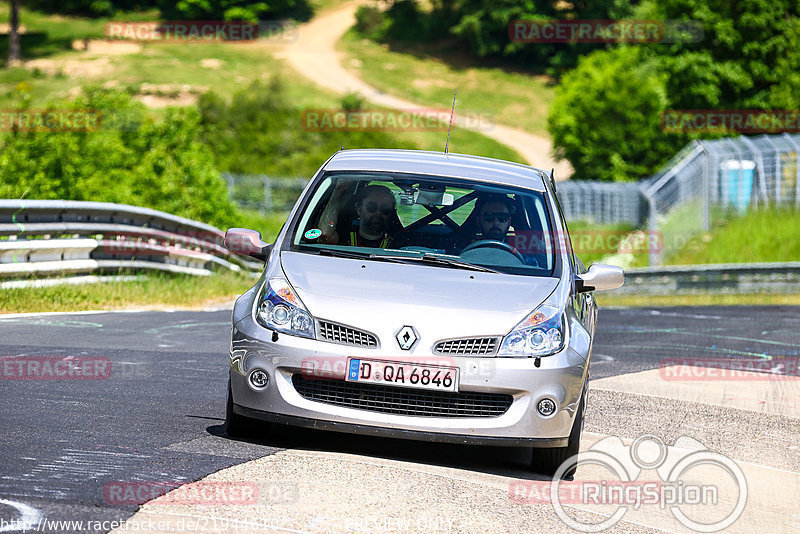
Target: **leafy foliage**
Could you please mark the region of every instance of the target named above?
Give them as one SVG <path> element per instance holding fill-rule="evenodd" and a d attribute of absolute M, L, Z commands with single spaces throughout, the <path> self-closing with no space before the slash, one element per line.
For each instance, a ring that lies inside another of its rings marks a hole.
<path fill-rule="evenodd" d="M 96 131 L 28 132 L 9 132 L 1 139 L 0 166 L 0 198 L 64 199 L 116 202 L 150 207 L 223 227 L 237 223 L 236 209 L 228 200 L 226 185 L 214 168 L 213 153 L 199 139 L 201 118 L 195 109 L 169 110 L 164 120 L 157 122 L 147 116 L 144 107 L 123 93 L 88 89 L 86 95 L 73 100 L 51 103 L 50 109 L 99 110 L 103 117 L 102 127 Z"/>
<path fill-rule="evenodd" d="M 249 174 L 265 174 L 271 176 L 312 176 L 319 166 L 341 147 L 352 148 L 415 148 L 408 143 L 402 142 L 385 132 L 349 131 L 320 132 L 304 127 L 302 120 L 303 110 L 295 107 L 288 101 L 283 87 L 276 77 L 268 83 L 257 81 L 248 88 L 234 94 L 229 102 L 216 93 L 206 93 L 199 99 L 203 139 L 211 148 L 216 157 L 218 168 L 234 173 Z M 355 97 L 344 97 L 344 103 L 350 105 Z"/>
<path fill-rule="evenodd" d="M 178 0 L 156 0 L 158 6 L 161 10 L 162 17 L 166 19 L 187 20 L 245 20 L 253 22 L 264 20 L 287 17 L 299 20 L 308 20 L 312 14 L 312 8 L 307 0 L 276 0 L 268 2 L 248 0 Z"/>
<path fill-rule="evenodd" d="M 109 16 L 121 11 L 129 11 L 145 9 L 150 9 L 155 7 L 156 0 L 25 0 L 25 6 L 30 9 L 51 13 L 56 13 L 76 15 L 91 17 Z"/>
<path fill-rule="evenodd" d="M 576 69 L 563 79 L 551 110 L 549 124 L 556 146 L 573 165 L 579 178 L 620 179 L 638 179 L 655 173 L 678 148 L 694 137 L 716 137 L 724 133 L 675 134 L 663 132 L 658 123 L 661 112 L 668 109 L 694 110 L 793 109 L 800 107 L 800 5 L 794 0 L 731 2 L 724 0 L 652 0 L 638 7 L 635 18 L 664 20 L 685 19 L 702 22 L 704 32 L 702 42 L 686 42 L 622 48 L 596 52 L 581 61 Z"/>
<path fill-rule="evenodd" d="M 455 37 L 460 45 L 467 48 L 472 55 L 481 58 L 501 58 L 506 61 L 539 72 L 548 72 L 556 76 L 575 65 L 579 56 L 606 46 L 601 44 L 554 44 L 540 43 L 534 44 L 514 42 L 509 38 L 509 25 L 516 20 L 585 19 L 610 19 L 627 17 L 636 3 L 620 0 L 605 2 L 565 2 L 557 0 L 467 0 L 460 2 L 449 0 L 438 0 L 431 3 L 431 9 L 423 11 L 417 0 L 398 0 L 390 3 L 380 24 L 375 21 L 377 14 L 364 10 L 360 24 L 355 28 L 365 36 L 383 41 L 405 40 L 432 41 Z"/>
<path fill-rule="evenodd" d="M 647 176 L 686 142 L 687 137 L 664 134 L 660 129 L 660 113 L 668 108 L 669 101 L 666 89 L 666 76 L 660 72 L 655 60 L 646 58 L 640 47 L 626 47 L 607 52 L 598 51 L 582 59 L 577 68 L 565 76 L 556 92 L 556 97 L 550 112 L 549 127 L 554 143 L 560 150 L 560 154 L 571 162 L 578 178 L 614 181 Z"/>
<path fill-rule="evenodd" d="M 268 2 L 248 0 L 77 0 L 26 0 L 26 7 L 43 12 L 79 15 L 91 17 L 112 16 L 117 13 L 158 8 L 163 18 L 169 20 L 245 20 L 253 22 L 279 18 L 293 18 L 299 20 L 308 20 L 314 11 L 307 0 L 277 0 Z"/>

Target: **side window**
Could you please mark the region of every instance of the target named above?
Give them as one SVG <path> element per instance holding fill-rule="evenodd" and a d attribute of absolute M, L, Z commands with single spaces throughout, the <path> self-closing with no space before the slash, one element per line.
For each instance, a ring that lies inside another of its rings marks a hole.
<path fill-rule="evenodd" d="M 319 185 L 313 195 L 309 205 L 315 207 L 315 209 L 305 211 L 302 218 L 299 223 L 297 230 L 294 237 L 294 245 L 299 244 L 305 233 L 309 230 L 316 228 L 320 214 L 327 203 L 321 201 L 326 194 L 330 195 L 330 191 L 332 186 L 332 179 L 329 177 L 323 180 Z"/>
<path fill-rule="evenodd" d="M 558 215 L 561 221 L 564 230 L 563 243 L 566 248 L 566 252 L 570 262 L 572 271 L 577 272 L 577 268 L 576 259 L 574 255 L 574 251 L 572 246 L 571 239 L 566 221 L 563 215 L 557 195 L 553 194 L 558 211 Z M 562 240 L 556 240 L 560 242 Z"/>

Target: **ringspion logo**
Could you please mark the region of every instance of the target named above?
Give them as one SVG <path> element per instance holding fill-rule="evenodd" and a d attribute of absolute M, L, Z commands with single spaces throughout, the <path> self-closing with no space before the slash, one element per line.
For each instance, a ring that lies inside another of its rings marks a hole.
<path fill-rule="evenodd" d="M 699 532 L 716 532 L 729 527 L 739 519 L 747 503 L 748 485 L 744 473 L 737 463 L 724 455 L 710 451 L 697 441 L 685 436 L 680 437 L 673 446 L 669 446 L 658 436 L 647 434 L 639 436 L 627 447 L 619 437 L 607 437 L 563 462 L 549 482 L 519 480 L 509 483 L 508 498 L 515 504 L 532 504 L 549 503 L 558 517 L 573 530 L 581 532 L 599 532 L 614 526 L 627 515 L 635 522 L 635 515 L 641 508 L 667 510 L 680 525 Z M 563 475 L 575 468 L 589 480 L 563 480 Z M 575 514 L 576 509 L 593 513 Z M 688 448 L 679 447 L 679 443 L 692 446 Z"/>

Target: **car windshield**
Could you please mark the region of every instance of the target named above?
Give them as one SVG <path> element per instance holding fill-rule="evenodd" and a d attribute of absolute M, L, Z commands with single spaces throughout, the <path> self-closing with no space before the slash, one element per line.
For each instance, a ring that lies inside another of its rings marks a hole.
<path fill-rule="evenodd" d="M 553 276 L 557 264 L 548 208 L 543 192 L 438 176 L 422 176 L 398 173 L 355 173 L 337 172 L 324 175 L 297 216 L 287 248 L 294 251 L 379 261 L 421 264 L 443 267 L 536 276 Z"/>

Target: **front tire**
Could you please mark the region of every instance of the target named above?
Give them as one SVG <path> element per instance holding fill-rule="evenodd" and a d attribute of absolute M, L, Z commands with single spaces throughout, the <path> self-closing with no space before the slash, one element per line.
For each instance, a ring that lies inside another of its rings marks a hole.
<path fill-rule="evenodd" d="M 553 476 L 561 465 L 570 458 L 578 454 L 579 450 L 584 418 L 584 410 L 587 394 L 587 385 L 584 389 L 580 399 L 579 407 L 574 420 L 568 440 L 568 445 L 564 447 L 544 448 L 533 448 L 532 453 L 531 469 L 537 473 L 549 476 Z M 577 461 L 561 476 L 565 479 L 574 475 L 577 468 Z"/>
<path fill-rule="evenodd" d="M 237 437 L 246 436 L 251 426 L 251 422 L 249 419 L 234 412 L 234 405 L 232 395 L 232 390 L 230 378 L 229 377 L 228 384 L 226 406 L 226 415 L 224 428 L 226 433 L 229 437 Z"/>

